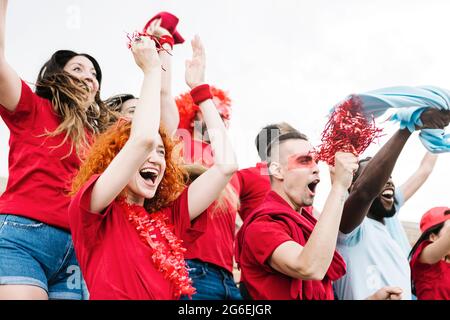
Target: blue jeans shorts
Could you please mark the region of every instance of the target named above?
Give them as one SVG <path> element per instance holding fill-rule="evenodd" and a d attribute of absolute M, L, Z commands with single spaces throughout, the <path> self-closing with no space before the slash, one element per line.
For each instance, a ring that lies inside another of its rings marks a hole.
<path fill-rule="evenodd" d="M 16 215 L 0 214 L 0 285 L 30 285 L 40 287 L 48 293 L 49 299 L 81 300 L 87 298 L 87 290 L 76 259 L 71 236 L 69 232 L 51 226 L 44 223 Z"/>
<path fill-rule="evenodd" d="M 193 285 L 196 289 L 197 293 L 192 296 L 192 300 L 242 300 L 241 294 L 234 281 L 233 276 L 229 271 L 218 266 L 195 259 L 191 260 L 186 260 L 189 268 L 189 275 L 193 281 Z M 180 300 L 189 300 L 187 296 L 182 296 Z"/>

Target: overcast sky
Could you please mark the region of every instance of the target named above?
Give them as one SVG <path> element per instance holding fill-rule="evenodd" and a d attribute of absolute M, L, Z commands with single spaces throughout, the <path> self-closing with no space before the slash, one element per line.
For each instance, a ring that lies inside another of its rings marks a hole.
<path fill-rule="evenodd" d="M 269 123 L 287 121 L 310 137 L 316 145 L 326 120 L 327 110 L 349 94 L 395 85 L 433 85 L 449 88 L 450 46 L 448 38 L 450 1 L 414 1 L 410 0 L 382 1 L 342 0 L 338 1 L 260 0 L 174 0 L 168 1 L 70 0 L 13 0 L 8 3 L 6 57 L 23 79 L 34 82 L 39 69 L 55 50 L 68 49 L 91 54 L 99 61 L 103 71 L 102 98 L 125 92 L 137 94 L 140 88 L 141 74 L 126 46 L 126 33 L 141 29 L 147 20 L 159 11 L 170 11 L 181 18 L 177 29 L 189 41 L 197 32 L 203 40 L 207 53 L 207 78 L 210 83 L 228 91 L 233 103 L 233 113 L 230 131 L 241 167 L 252 166 L 257 160 L 257 154 L 253 144 L 254 138 L 261 127 Z M 423 213 L 431 207 L 441 205 L 449 206 L 450 154 L 441 155 L 434 172 L 422 189 L 403 208 L 399 218 L 417 222 Z M 414 134 L 404 149 L 393 175 L 397 186 L 405 181 L 419 164 L 425 150 Z M 190 46 L 187 40 L 183 46 L 177 46 L 174 52 L 174 93 L 178 94 L 187 90 L 184 80 L 184 60 L 190 56 Z M 0 176 L 7 176 L 8 130 L 0 119 Z M 327 168 L 321 165 L 322 182 L 319 186 L 316 206 L 321 209 L 329 188 Z M 380 140 L 381 145 L 396 130 L 395 126 L 383 123 L 387 137 Z M 372 155 L 379 149 L 379 145 L 374 145 L 367 150 L 366 155 Z"/>

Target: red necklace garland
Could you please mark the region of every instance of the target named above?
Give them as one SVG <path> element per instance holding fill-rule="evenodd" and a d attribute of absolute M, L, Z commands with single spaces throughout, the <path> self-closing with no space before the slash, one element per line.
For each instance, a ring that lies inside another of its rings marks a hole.
<path fill-rule="evenodd" d="M 163 212 L 157 212 L 149 214 L 141 205 L 128 204 L 123 198 L 117 201 L 127 214 L 128 219 L 136 229 L 141 240 L 153 249 L 152 258 L 154 264 L 158 271 L 164 274 L 164 278 L 172 282 L 175 286 L 175 299 L 177 299 L 182 295 L 187 295 L 190 297 L 195 293 L 195 289 L 192 285 L 192 280 L 189 276 L 184 258 L 184 253 L 186 250 L 182 245 L 182 241 L 172 232 L 173 228 L 168 222 L 168 218 Z M 158 232 L 165 240 L 161 241 L 156 240 Z"/>

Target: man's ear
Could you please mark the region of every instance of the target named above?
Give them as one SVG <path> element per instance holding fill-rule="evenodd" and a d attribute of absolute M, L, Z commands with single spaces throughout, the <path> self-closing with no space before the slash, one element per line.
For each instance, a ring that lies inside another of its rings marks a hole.
<path fill-rule="evenodd" d="M 269 172 L 271 176 L 275 179 L 280 180 L 284 180 L 284 177 L 282 171 L 281 165 L 277 162 L 271 162 L 269 168 Z"/>

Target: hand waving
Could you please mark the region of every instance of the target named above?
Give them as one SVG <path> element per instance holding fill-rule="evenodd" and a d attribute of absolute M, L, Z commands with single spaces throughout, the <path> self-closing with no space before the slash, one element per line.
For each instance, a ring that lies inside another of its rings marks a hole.
<path fill-rule="evenodd" d="M 192 59 L 186 61 L 186 65 L 185 78 L 187 85 L 192 89 L 204 83 L 205 79 L 205 51 L 202 43 L 199 36 L 197 34 L 191 42 L 193 52 Z"/>

